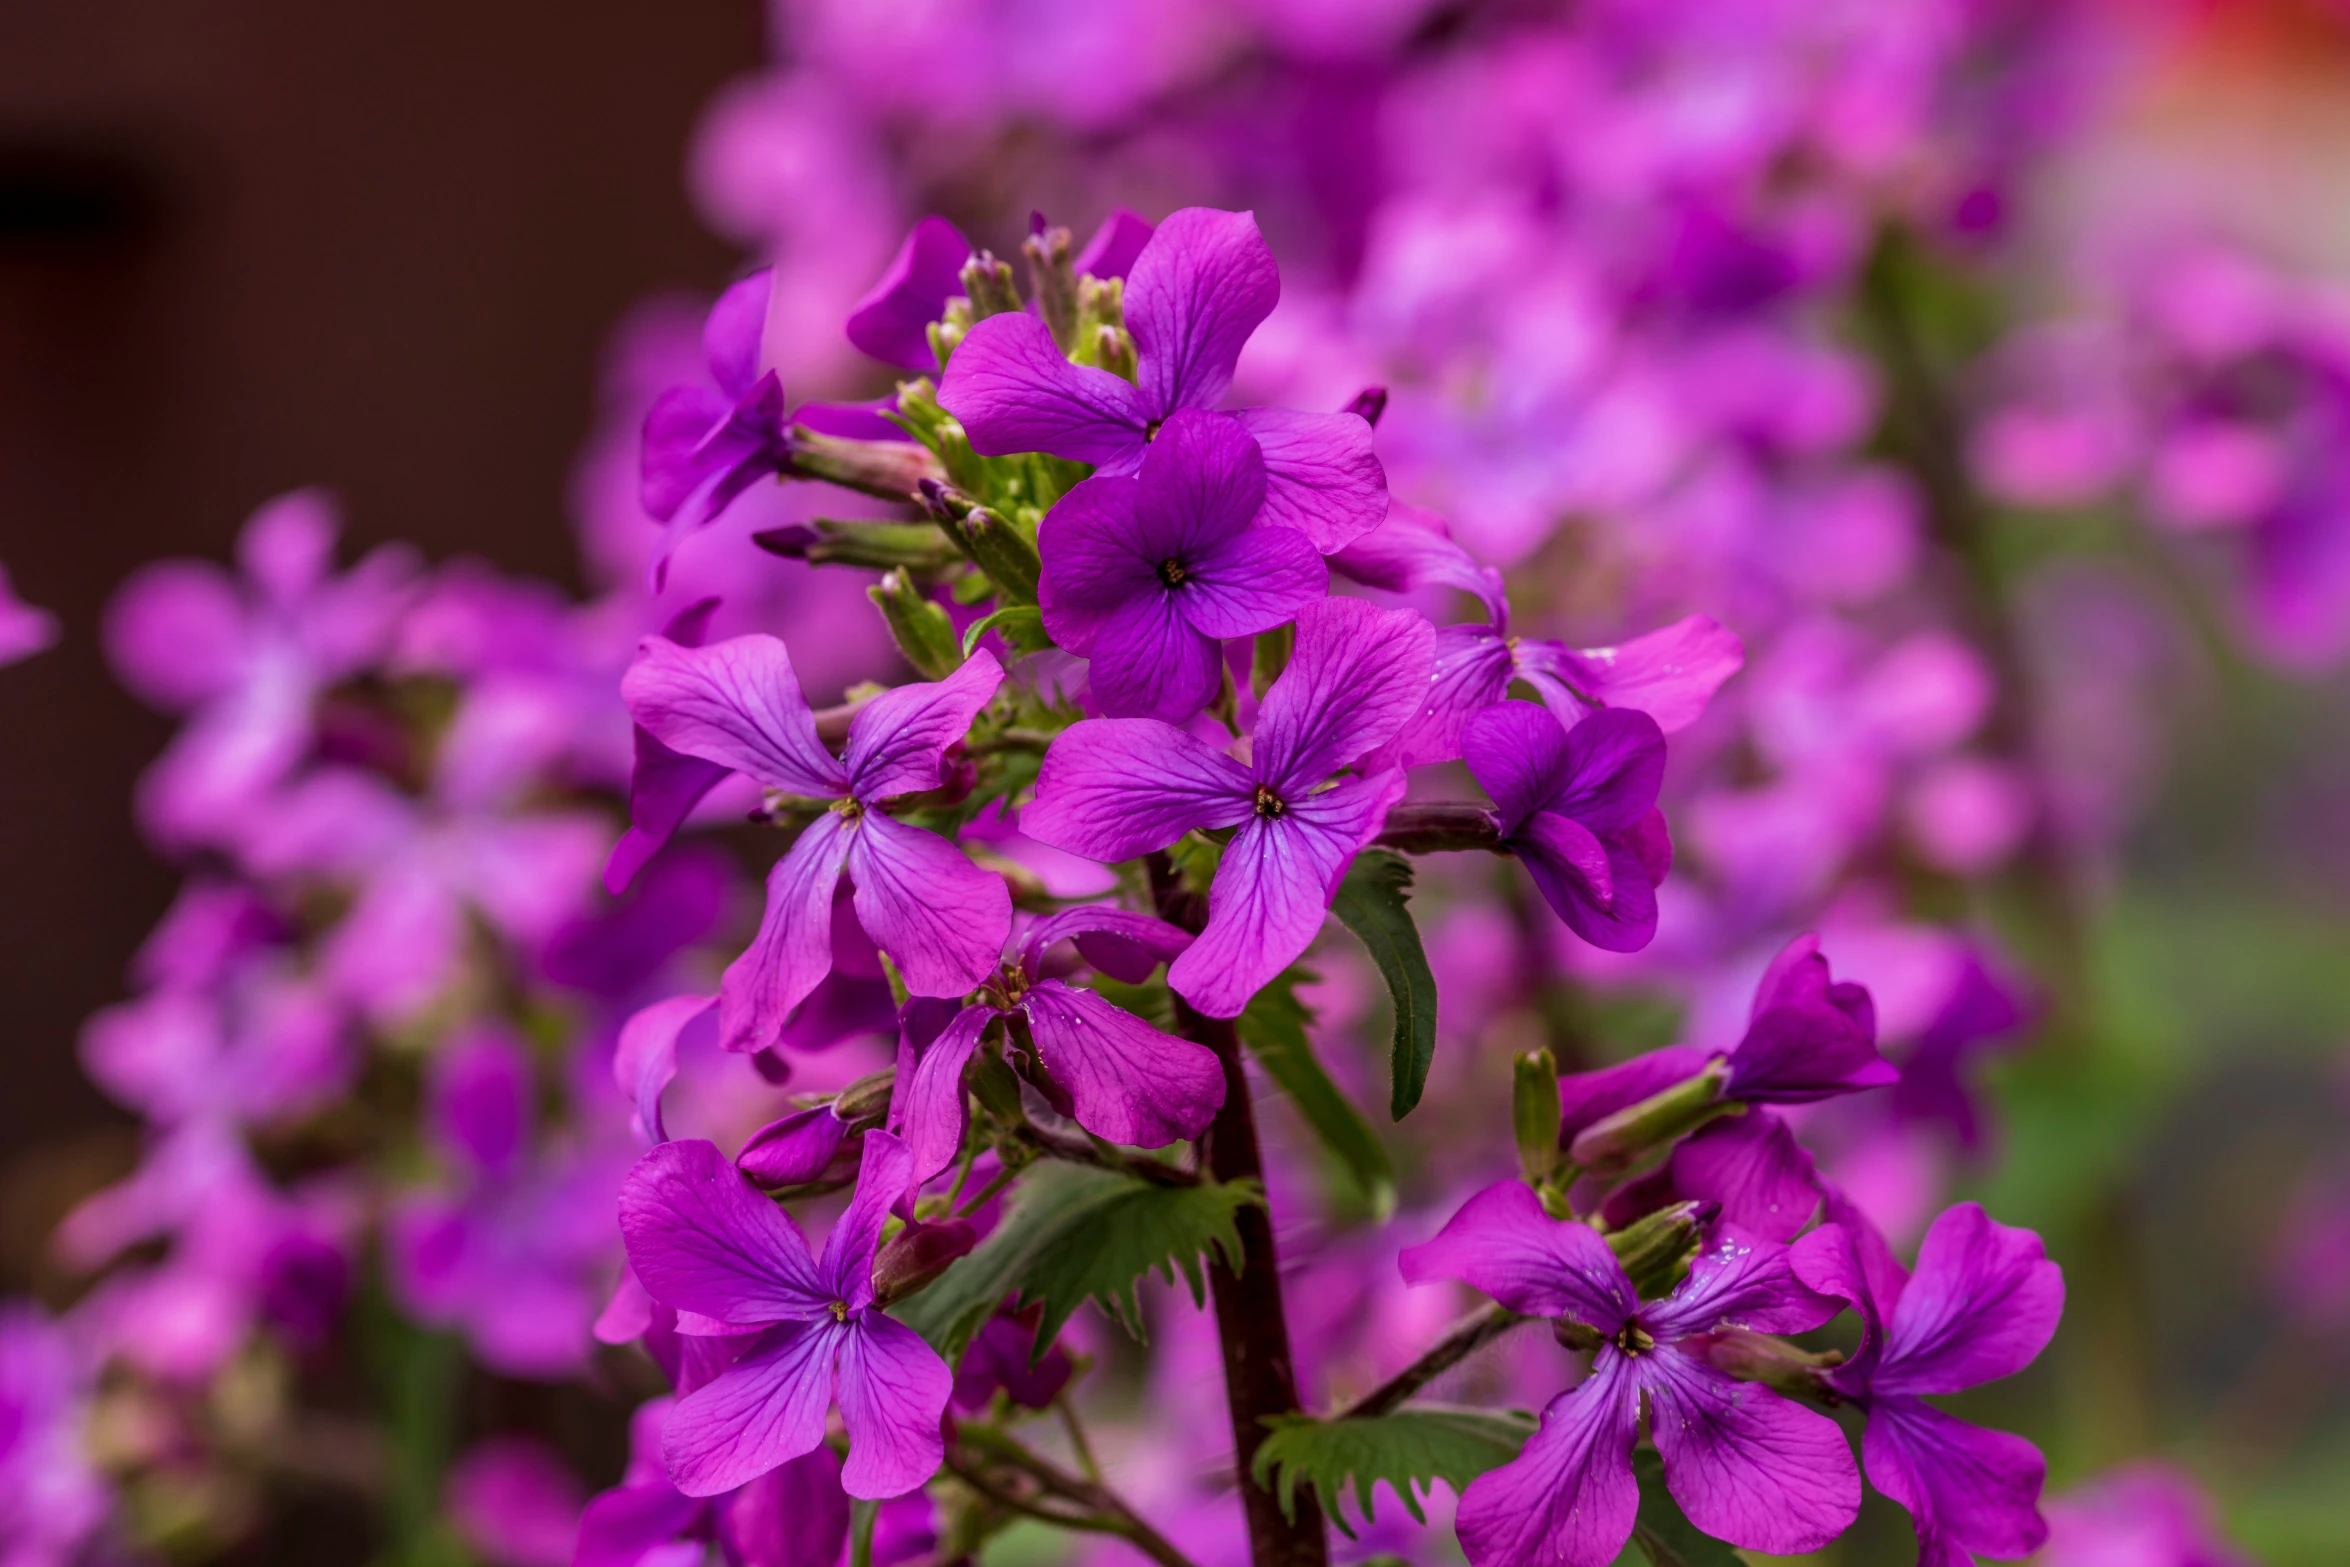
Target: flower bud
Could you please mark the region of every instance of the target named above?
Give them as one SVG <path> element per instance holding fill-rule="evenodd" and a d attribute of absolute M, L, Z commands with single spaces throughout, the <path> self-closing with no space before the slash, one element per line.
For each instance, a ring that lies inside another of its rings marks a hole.
<path fill-rule="evenodd" d="M 1719 1203 L 1686 1201 L 1658 1210 L 1605 1238 L 1638 1294 L 1647 1300 L 1668 1294 L 1684 1275 L 1701 1241 L 1701 1233 L 1719 1212 Z"/>
<path fill-rule="evenodd" d="M 978 1230 L 967 1220 L 951 1218 L 934 1222 L 913 1224 L 881 1248 L 875 1260 L 873 1280 L 878 1303 L 885 1306 L 919 1291 L 939 1276 L 950 1264 L 973 1249 L 979 1238 Z"/>
<path fill-rule="evenodd" d="M 1079 284 L 1072 260 L 1072 235 L 1065 227 L 1050 227 L 1031 233 L 1021 247 L 1028 266 L 1031 288 L 1043 318 L 1064 354 L 1076 345 L 1079 313 L 1078 294 Z"/>
<path fill-rule="evenodd" d="M 999 599 L 1015 603 L 1032 604 L 1037 603 L 1042 564 L 1035 543 L 1021 528 L 986 508 L 974 507 L 961 521 L 970 554 L 997 588 Z"/>
<path fill-rule="evenodd" d="M 1820 1391 L 1820 1372 L 1843 1363 L 1843 1351 L 1831 1349 L 1815 1353 L 1804 1351 L 1781 1339 L 1744 1328 L 1731 1327 L 1683 1341 L 1709 1364 L 1735 1379 L 1762 1383 L 1792 1397 Z"/>
<path fill-rule="evenodd" d="M 1010 265 L 996 258 L 990 252 L 980 251 L 964 267 L 960 275 L 973 320 L 982 320 L 994 315 L 1021 312 L 1024 307 L 1016 286 Z"/>
<path fill-rule="evenodd" d="M 1651 1150 L 1666 1146 L 1723 1114 L 1742 1113 L 1744 1106 L 1720 1101 L 1720 1091 L 1727 1074 L 1727 1064 L 1717 1058 L 1696 1074 L 1591 1125 L 1576 1137 L 1569 1151 L 1570 1160 L 1586 1174 L 1607 1176 L 1629 1169 Z"/>
<path fill-rule="evenodd" d="M 853 1124 L 864 1121 L 877 1121 L 886 1114 L 891 1101 L 896 1075 L 894 1067 L 886 1067 L 858 1079 L 839 1091 L 834 1102 L 834 1113 L 845 1122 Z"/>
<path fill-rule="evenodd" d="M 862 440 L 821 434 L 796 424 L 789 430 L 788 476 L 833 484 L 890 501 L 902 502 L 914 496 L 922 479 L 942 476 L 936 460 L 920 445 L 907 441 Z"/>
<path fill-rule="evenodd" d="M 892 636 L 908 663 L 928 680 L 942 680 L 962 664 L 958 641 L 946 612 L 915 585 L 907 571 L 901 567 L 889 571 L 878 584 L 867 590 L 868 596 L 880 610 Z"/>
<path fill-rule="evenodd" d="M 836 564 L 883 570 L 902 566 L 918 576 L 932 577 L 948 569 L 960 558 L 954 546 L 930 523 L 818 518 L 807 524 L 797 524 L 752 534 L 752 542 L 771 553 L 816 564 Z"/>
<path fill-rule="evenodd" d="M 1559 1136 L 1561 1112 L 1556 1064 L 1548 1049 L 1520 1054 L 1515 1058 L 1512 1106 L 1513 1128 L 1521 1167 L 1528 1179 L 1540 1183 L 1552 1174 L 1560 1161 Z"/>

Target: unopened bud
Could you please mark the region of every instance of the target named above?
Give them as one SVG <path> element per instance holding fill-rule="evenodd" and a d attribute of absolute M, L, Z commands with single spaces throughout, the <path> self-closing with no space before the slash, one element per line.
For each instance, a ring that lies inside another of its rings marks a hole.
<path fill-rule="evenodd" d="M 1353 413 L 1375 428 L 1381 419 L 1389 398 L 1387 387 L 1375 385 L 1364 388 L 1352 399 L 1343 411 Z"/>
<path fill-rule="evenodd" d="M 860 1122 L 878 1119 L 887 1113 L 895 1082 L 895 1067 L 886 1067 L 858 1079 L 839 1091 L 833 1105 L 834 1114 L 844 1122 L 853 1125 Z"/>
<path fill-rule="evenodd" d="M 1122 328 L 1103 327 L 1097 330 L 1093 347 L 1094 362 L 1101 368 L 1130 382 L 1137 382 L 1139 374 L 1138 352 L 1130 335 Z"/>
<path fill-rule="evenodd" d="M 1574 1140 L 1569 1152 L 1572 1162 L 1587 1174 L 1612 1175 L 1630 1168 L 1651 1151 L 1666 1146 L 1721 1115 L 1743 1112 L 1743 1105 L 1722 1102 L 1718 1095 L 1727 1075 L 1727 1063 L 1717 1058 L 1696 1074 L 1585 1128 Z"/>
<path fill-rule="evenodd" d="M 990 510 L 973 507 L 962 523 L 970 554 L 998 589 L 999 600 L 1027 604 L 1037 603 L 1042 564 L 1034 541 L 1020 527 Z"/>
<path fill-rule="evenodd" d="M 1010 265 L 982 250 L 967 262 L 960 276 L 973 321 L 982 320 L 994 315 L 1021 312 L 1024 307 L 1018 292 Z"/>
<path fill-rule="evenodd" d="M 953 545 L 932 524 L 874 520 L 844 520 L 818 517 L 810 524 L 794 525 L 754 534 L 753 542 L 772 553 L 817 564 L 836 564 L 882 570 L 902 566 L 917 574 L 933 575 L 948 568 L 959 558 Z"/>
<path fill-rule="evenodd" d="M 913 1224 L 880 1249 L 875 1261 L 873 1279 L 877 1303 L 885 1306 L 911 1295 L 928 1285 L 956 1260 L 971 1251 L 980 1239 L 976 1228 L 966 1220 L 951 1218 L 935 1222 Z"/>
<path fill-rule="evenodd" d="M 928 680 L 943 680 L 962 663 L 957 637 L 946 611 L 925 594 L 902 567 L 888 572 L 879 583 L 867 590 L 868 596 L 880 610 L 895 642 L 910 665 Z"/>
<path fill-rule="evenodd" d="M 1540 1183 L 1553 1174 L 1561 1158 L 1559 1143 L 1561 1113 L 1556 1062 L 1547 1049 L 1520 1054 L 1515 1058 L 1512 1103 L 1513 1128 L 1521 1167 L 1528 1179 Z"/>
<path fill-rule="evenodd" d="M 820 434 L 803 425 L 793 425 L 789 433 L 789 472 L 792 477 L 829 483 L 891 501 L 902 502 L 913 497 L 923 479 L 942 477 L 937 461 L 921 445 L 908 441 L 871 441 Z"/>
<path fill-rule="evenodd" d="M 1685 1274 L 1699 1244 L 1703 1229 L 1719 1212 L 1719 1203 L 1686 1201 L 1658 1210 L 1605 1238 L 1640 1297 L 1651 1300 L 1669 1293 Z"/>
<path fill-rule="evenodd" d="M 1072 238 L 1069 230 L 1061 227 L 1039 228 L 1024 241 L 1022 249 L 1029 271 L 1031 289 L 1041 314 L 1064 354 L 1077 343 L 1079 282 L 1072 261 Z"/>
<path fill-rule="evenodd" d="M 1764 1383 L 1780 1393 L 1798 1396 L 1818 1393 L 1822 1386 L 1821 1372 L 1842 1364 L 1845 1358 L 1841 1349 L 1807 1352 L 1779 1338 L 1746 1329 L 1731 1327 L 1685 1340 L 1682 1346 L 1727 1375 L 1739 1380 Z"/>

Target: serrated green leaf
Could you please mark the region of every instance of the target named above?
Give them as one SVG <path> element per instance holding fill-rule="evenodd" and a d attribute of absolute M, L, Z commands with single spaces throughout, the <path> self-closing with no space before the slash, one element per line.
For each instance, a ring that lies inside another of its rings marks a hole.
<path fill-rule="evenodd" d="M 1296 997 L 1296 985 L 1311 976 L 1293 967 L 1259 991 L 1236 1021 L 1237 1033 L 1298 1110 L 1302 1119 L 1344 1170 L 1372 1214 L 1383 1220 L 1392 1211 L 1394 1200 L 1393 1166 L 1387 1151 L 1371 1124 L 1329 1077 L 1313 1052 L 1308 1030 L 1314 1020 L 1312 1012 Z"/>
<path fill-rule="evenodd" d="M 1201 1258 L 1212 1247 L 1236 1270 L 1242 1254 L 1234 1219 L 1241 1208 L 1263 1200 L 1253 1182 L 1169 1186 L 1082 1165 L 1046 1161 L 1023 1175 L 1002 1223 L 979 1247 L 950 1266 L 931 1286 L 902 1304 L 894 1312 L 952 1364 L 1006 1296 L 1044 1307 L 1035 1342 L 1040 1359 L 1076 1307 L 1092 1298 L 1138 1338 L 1142 1337 L 1135 1287 L 1145 1273 L 1155 1271 L 1172 1283 L 1180 1274 L 1197 1302 L 1206 1298 Z"/>
<path fill-rule="evenodd" d="M 1383 1481 L 1416 1521 L 1426 1521 L 1419 1497 L 1440 1479 L 1457 1492 L 1478 1476 L 1515 1458 L 1536 1427 L 1532 1417 L 1519 1413 L 1434 1405 L 1414 1405 L 1379 1416 L 1325 1421 L 1302 1415 L 1273 1417 L 1266 1422 L 1273 1430 L 1256 1452 L 1251 1473 L 1258 1486 L 1272 1486 L 1285 1515 L 1293 1515 L 1295 1491 L 1300 1482 L 1314 1487 L 1331 1519 L 1350 1538 L 1354 1537 L 1340 1506 L 1350 1481 L 1363 1522 L 1373 1521 L 1374 1486 Z"/>
<path fill-rule="evenodd" d="M 1436 1037 L 1437 989 L 1416 927 L 1407 905 L 1414 875 L 1409 861 L 1392 851 L 1373 849 L 1359 855 L 1344 878 L 1333 904 L 1333 912 L 1366 945 L 1388 988 L 1394 1011 L 1391 1069 L 1391 1116 L 1399 1123 L 1419 1102 L 1433 1058 Z"/>
<path fill-rule="evenodd" d="M 1731 1546 L 1698 1530 L 1684 1515 L 1665 1484 L 1661 1461 L 1655 1452 L 1644 1449 L 1635 1454 L 1634 1466 L 1641 1493 L 1633 1540 L 1648 1559 L 1649 1567 L 1746 1567 Z"/>

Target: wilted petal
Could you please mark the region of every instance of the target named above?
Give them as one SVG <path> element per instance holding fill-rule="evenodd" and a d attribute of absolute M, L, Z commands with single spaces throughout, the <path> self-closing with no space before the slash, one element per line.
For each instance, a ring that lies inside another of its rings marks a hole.
<path fill-rule="evenodd" d="M 1693 1259 L 1689 1275 L 1668 1300 L 1643 1307 L 1642 1319 L 1661 1341 L 1732 1327 L 1775 1333 L 1804 1332 L 1830 1321 L 1840 1308 L 1836 1301 L 1811 1291 L 1793 1271 L 1789 1249 L 1724 1223 L 1716 1230 L 1708 1247 Z"/>
<path fill-rule="evenodd" d="M 1230 416 L 1255 439 L 1262 453 L 1265 484 L 1262 507 L 1256 514 L 1259 525 L 1296 530 L 1324 554 L 1342 549 L 1378 529 L 1389 508 L 1385 471 L 1375 453 L 1371 426 L 1358 415 L 1347 412 L 1325 414 L 1262 406 L 1238 411 Z"/>
<path fill-rule="evenodd" d="M 1639 1304 L 1633 1288 L 1606 1242 L 1585 1224 L 1550 1217 L 1530 1188 L 1515 1180 L 1491 1184 L 1463 1205 L 1431 1241 L 1399 1252 L 1398 1266 L 1406 1282 L 1414 1286 L 1445 1278 L 1466 1282 L 1513 1311 L 1534 1316 L 1573 1318 L 1610 1335 L 1620 1329 Z"/>
<path fill-rule="evenodd" d="M 1090 1133 L 1114 1143 L 1153 1148 L 1203 1132 L 1224 1100 L 1223 1068 L 1212 1050 L 1193 1042 L 1167 1035 L 1090 991 L 1047 980 L 1030 990 L 1023 1001 L 1037 1051 L 1054 1082 L 1069 1094 L 1074 1119 Z"/>
<path fill-rule="evenodd" d="M 1640 1500 L 1630 1457 L 1637 1434 L 1639 1391 L 1626 1358 L 1609 1345 L 1600 1350 L 1590 1374 L 1579 1386 L 1555 1398 L 1543 1411 L 1539 1429 L 1516 1459 L 1475 1479 L 1463 1493 L 1455 1520 L 1459 1539 L 1472 1567 L 1611 1567 L 1631 1535 Z"/>
<path fill-rule="evenodd" d="M 1719 1202 L 1724 1220 L 1765 1239 L 1784 1244 L 1801 1232 L 1820 1202 L 1811 1154 L 1801 1148 L 1784 1119 L 1765 1110 L 1715 1121 L 1675 1149 L 1671 1163 L 1673 1187 L 1684 1197 Z"/>
<path fill-rule="evenodd" d="M 1883 1393 L 1951 1393 L 2014 1374 L 2031 1363 L 2050 1340 L 2063 1311 L 2064 1287 L 2061 1269 L 2046 1258 L 2040 1238 L 2032 1231 L 1997 1224 L 1974 1202 L 1948 1208 L 1936 1219 L 1921 1245 L 1917 1268 L 1893 1313 L 1875 1386 Z"/>
<path fill-rule="evenodd" d="M 974 864 L 959 847 L 932 833 L 906 825 L 874 810 L 860 819 L 849 847 L 847 869 L 855 885 L 854 903 L 860 924 L 901 969 L 908 991 L 918 996 L 953 997 L 968 991 L 995 967 L 1010 930 L 1011 896 L 1002 876 Z"/>
<path fill-rule="evenodd" d="M 698 1139 L 666 1143 L 643 1156 L 623 1183 L 619 1201 L 620 1226 L 632 1269 L 653 1298 L 674 1308 L 738 1326 L 827 1317 L 827 1295 L 799 1229 L 783 1211 L 755 1189 L 712 1143 Z"/>
<path fill-rule="evenodd" d="M 762 923 L 750 946 L 726 968 L 720 984 L 720 1040 L 725 1050 L 743 1052 L 765 1048 L 775 1042 L 793 1011 L 830 971 L 832 960 L 831 928 L 835 887 L 854 840 L 863 836 L 837 812 L 828 812 L 805 828 L 790 850 L 769 872 Z"/>
<path fill-rule="evenodd" d="M 761 633 L 688 649 L 657 635 L 645 638 L 622 682 L 622 695 L 636 723 L 669 748 L 744 773 L 763 785 L 803 796 L 830 797 L 847 792 L 848 774 L 823 746 L 782 640 Z"/>
<path fill-rule="evenodd" d="M 906 1144 L 889 1132 L 876 1130 L 865 1135 L 855 1191 L 850 1204 L 828 1235 L 818 1269 L 827 1289 L 853 1311 L 861 1310 L 873 1302 L 872 1267 L 884 1222 L 912 1184 L 913 1157 Z"/>
<path fill-rule="evenodd" d="M 1651 1435 L 1662 1459 L 1668 1488 L 1690 1521 L 1703 1531 L 1738 1547 L 1782 1556 L 1817 1550 L 1843 1533 L 1858 1515 L 1861 1482 L 1842 1432 L 1832 1420 L 1786 1401 L 1759 1383 L 1736 1381 L 1686 1355 L 1666 1349 L 1637 1361 L 1638 1378 L 1651 1403 Z"/>
<path fill-rule="evenodd" d="M 963 1009 L 924 1051 L 909 1075 L 901 1065 L 901 1076 L 888 1123 L 911 1150 L 911 1181 L 916 1184 L 928 1181 L 957 1160 L 967 1122 L 967 1107 L 962 1082 L 963 1071 L 996 1014 L 992 1008 L 977 1005 Z"/>
<path fill-rule="evenodd" d="M 1090 463 L 1114 473 L 1132 473 L 1142 458 L 1148 421 L 1143 392 L 1122 378 L 1097 368 L 1074 365 L 1063 355 L 1042 319 L 1014 311 L 979 321 L 954 351 L 939 386 L 938 401 L 963 425 L 975 452 L 992 456 L 1039 452 Z"/>
<path fill-rule="evenodd" d="M 764 334 L 774 282 L 773 269 L 761 268 L 729 286 L 715 302 L 704 324 L 703 339 L 705 362 L 713 382 L 728 399 L 740 400 L 760 377 Z"/>
<path fill-rule="evenodd" d="M 1154 585 L 1131 598 L 1102 622 L 1092 644 L 1088 677 L 1095 704 L 1108 717 L 1180 721 L 1200 711 L 1216 694 L 1222 678 L 1221 648 L 1217 642 L 1194 627 L 1186 617 L 1182 598 Z"/>
<path fill-rule="evenodd" d="M 1967 1424 L 1912 1397 L 1881 1397 L 1871 1405 L 1862 1446 L 1869 1479 L 1887 1496 L 1911 1511 L 1919 1537 L 1921 1567 L 1971 1567 L 1973 1552 L 2003 1560 L 2026 1557 L 2046 1542 L 2048 1529 L 2038 1510 L 2046 1464 L 2036 1446 L 2020 1437 Z"/>
<path fill-rule="evenodd" d="M 1393 737 L 1427 699 L 1436 633 L 1415 611 L 1382 609 L 1357 599 L 1325 599 L 1310 606 L 1297 617 L 1295 645 L 1287 668 L 1268 691 L 1259 712 L 1253 743 L 1254 771 L 1294 806 L 1304 791 Z"/>
<path fill-rule="evenodd" d="M 898 795 L 931 789 L 939 785 L 941 761 L 947 749 L 967 736 L 975 716 L 992 699 L 1004 676 L 994 654 L 982 650 L 974 654 L 942 681 L 897 686 L 859 708 L 851 720 L 843 761 L 850 787 L 859 800 L 870 803 Z"/>
<path fill-rule="evenodd" d="M 851 307 L 845 329 L 849 341 L 861 351 L 888 364 L 913 372 L 929 372 L 935 364 L 926 328 L 941 318 L 947 301 L 961 292 L 960 271 L 972 254 L 972 246 L 952 223 L 934 215 L 916 222 L 877 284 Z"/>
<path fill-rule="evenodd" d="M 1244 766 L 1172 725 L 1149 719 L 1094 719 L 1075 724 L 1054 740 L 1041 766 L 1034 801 L 1020 812 L 1020 831 L 1046 845 L 1107 864 L 1169 847 L 1189 829 L 1235 826 L 1248 816 L 1255 782 Z"/>
<path fill-rule="evenodd" d="M 1124 292 L 1124 316 L 1136 346 L 1143 404 L 1160 419 L 1181 408 L 1213 408 L 1229 387 L 1241 348 L 1279 301 L 1279 269 L 1251 214 L 1187 207 L 1163 219 L 1129 271 Z"/>
<path fill-rule="evenodd" d="M 706 1497 L 728 1492 L 773 1468 L 810 1451 L 822 1442 L 835 1387 L 835 1357 L 843 1352 L 852 1331 L 824 1312 L 821 1320 L 780 1324 L 761 1337 L 757 1347 L 707 1384 L 680 1399 L 664 1427 L 663 1450 L 673 1484 L 687 1496 Z M 771 1202 L 754 1199 L 773 1212 Z"/>
<path fill-rule="evenodd" d="M 852 1497 L 871 1499 L 901 1495 L 932 1478 L 944 1457 L 940 1422 L 953 1388 L 953 1373 L 916 1331 L 877 1311 L 866 1310 L 850 1322 L 839 1356 L 839 1399 L 851 1449 L 842 1473 L 842 1486 Z"/>

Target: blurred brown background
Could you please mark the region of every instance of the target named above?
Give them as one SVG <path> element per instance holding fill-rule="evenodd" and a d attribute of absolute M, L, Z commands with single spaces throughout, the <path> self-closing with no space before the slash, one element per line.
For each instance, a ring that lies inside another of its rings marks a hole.
<path fill-rule="evenodd" d="M 717 85 L 761 61 L 761 15 L 751 0 L 676 6 L 645 0 L 424 0 L 369 7 L 287 0 L 0 0 L 0 553 L 24 598 L 61 615 L 64 644 L 0 675 L 0 1237 L 0 1292 L 24 1288 L 55 1207 L 128 1152 L 128 1125 L 79 1080 L 73 1047 L 81 1018 L 121 994 L 125 961 L 166 903 L 174 881 L 131 832 L 128 789 L 169 728 L 114 686 L 97 644 L 100 607 L 129 569 L 160 554 L 224 556 L 245 513 L 270 494 L 322 482 L 344 497 L 353 543 L 407 537 L 436 556 L 467 551 L 562 581 L 572 575 L 564 471 L 588 418 L 602 333 L 631 300 L 653 287 L 721 283 L 735 259 L 691 214 L 681 170 L 695 115 Z"/>

